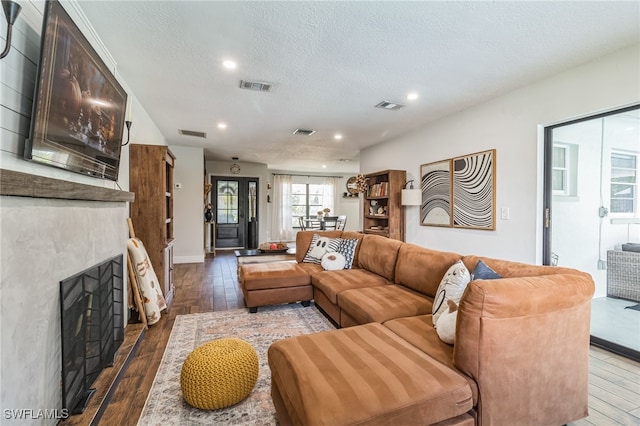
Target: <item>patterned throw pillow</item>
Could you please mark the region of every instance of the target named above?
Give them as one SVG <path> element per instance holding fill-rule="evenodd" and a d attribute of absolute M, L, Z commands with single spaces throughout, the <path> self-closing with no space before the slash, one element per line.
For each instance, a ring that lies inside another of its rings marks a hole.
<path fill-rule="evenodd" d="M 471 275 L 471 280 L 483 280 L 498 279 L 503 278 L 481 260 L 479 260 Z"/>
<path fill-rule="evenodd" d="M 433 324 L 437 329 L 437 321 L 441 314 L 448 310 L 447 300 L 451 299 L 458 304 L 466 287 L 471 280 L 470 274 L 463 262 L 459 260 L 447 270 L 437 290 L 433 304 L 432 313 Z"/>
<path fill-rule="evenodd" d="M 344 269 L 351 269 L 354 259 L 355 251 L 358 240 L 356 239 L 340 239 L 340 245 L 336 251 L 344 256 L 345 260 L 345 264 Z"/>
<path fill-rule="evenodd" d="M 321 266 L 322 266 L 324 270 L 339 270 L 344 269 L 345 265 L 345 257 L 341 254 L 337 252 L 327 252 L 323 257 L 321 262 Z"/>
<path fill-rule="evenodd" d="M 333 239 L 326 237 L 321 237 L 317 234 L 313 234 L 308 251 L 303 260 L 306 263 L 310 263 L 321 264 L 322 257 L 328 252 L 332 252 L 336 251 L 340 244 L 340 239 L 337 238 Z"/>

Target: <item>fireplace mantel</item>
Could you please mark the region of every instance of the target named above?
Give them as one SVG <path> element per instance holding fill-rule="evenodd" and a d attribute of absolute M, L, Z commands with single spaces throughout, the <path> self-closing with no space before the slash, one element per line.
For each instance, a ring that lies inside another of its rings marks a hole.
<path fill-rule="evenodd" d="M 135 194 L 131 192 L 95 186 L 76 182 L 68 181 L 4 169 L 0 169 L 0 195 L 7 196 L 16 196 L 36 198 L 46 198 L 76 200 L 112 202 L 133 202 L 135 198 Z"/>

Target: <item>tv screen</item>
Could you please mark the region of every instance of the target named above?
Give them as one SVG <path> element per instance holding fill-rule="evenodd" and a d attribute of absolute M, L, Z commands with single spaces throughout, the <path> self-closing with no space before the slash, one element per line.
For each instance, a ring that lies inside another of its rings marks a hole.
<path fill-rule="evenodd" d="M 26 141 L 24 157 L 36 162 L 99 178 L 117 180 L 118 176 L 127 94 L 57 0 L 47 1 L 45 9 L 41 45 L 41 52 L 31 121 L 30 138 Z"/>

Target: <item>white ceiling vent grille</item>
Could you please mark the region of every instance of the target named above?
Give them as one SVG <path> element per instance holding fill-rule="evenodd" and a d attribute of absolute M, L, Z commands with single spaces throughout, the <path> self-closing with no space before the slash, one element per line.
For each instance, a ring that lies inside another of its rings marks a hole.
<path fill-rule="evenodd" d="M 240 80 L 240 88 L 249 90 L 265 92 L 270 92 L 273 86 L 272 84 L 263 82 L 259 82 Z"/>
<path fill-rule="evenodd" d="M 189 136 L 197 137 L 202 138 L 206 138 L 207 136 L 208 135 L 204 132 L 187 130 L 182 129 L 178 129 L 179 133 L 179 134 Z"/>
<path fill-rule="evenodd" d="M 293 132 L 294 135 L 309 136 L 315 133 L 315 130 L 299 129 L 300 128 L 296 129 Z"/>
<path fill-rule="evenodd" d="M 387 101 L 383 101 L 378 104 L 374 107 L 389 110 L 398 110 L 406 106 L 404 105 Z"/>

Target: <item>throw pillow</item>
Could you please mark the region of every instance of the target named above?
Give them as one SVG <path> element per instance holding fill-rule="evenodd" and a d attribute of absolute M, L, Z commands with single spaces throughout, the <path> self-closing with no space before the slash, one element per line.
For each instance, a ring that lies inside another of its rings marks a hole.
<path fill-rule="evenodd" d="M 345 262 L 344 269 L 351 269 L 354 259 L 355 251 L 358 240 L 356 239 L 340 239 L 340 245 L 336 251 L 344 256 Z"/>
<path fill-rule="evenodd" d="M 467 285 L 471 280 L 470 274 L 463 262 L 459 260 L 447 270 L 437 290 L 432 309 L 432 316 L 434 327 L 437 328 L 437 321 L 441 314 L 448 309 L 447 300 L 450 299 L 458 303 Z"/>
<path fill-rule="evenodd" d="M 303 262 L 310 263 L 321 264 L 322 257 L 328 252 L 336 251 L 340 243 L 340 239 L 333 239 L 326 237 L 322 237 L 315 233 L 312 237 L 308 251 L 303 260 Z"/>
<path fill-rule="evenodd" d="M 481 260 L 479 260 L 471 275 L 471 280 L 483 280 L 498 279 L 503 278 Z"/>
<path fill-rule="evenodd" d="M 337 252 L 328 252 L 322 257 L 321 264 L 324 270 L 340 270 L 345 268 L 345 257 L 341 253 Z"/>
<path fill-rule="evenodd" d="M 455 339 L 456 325 L 458 310 L 457 304 L 453 300 L 449 299 L 447 301 L 448 308 L 438 319 L 436 331 L 440 339 L 447 344 L 455 344 Z"/>

